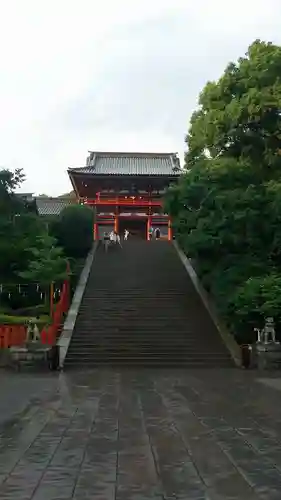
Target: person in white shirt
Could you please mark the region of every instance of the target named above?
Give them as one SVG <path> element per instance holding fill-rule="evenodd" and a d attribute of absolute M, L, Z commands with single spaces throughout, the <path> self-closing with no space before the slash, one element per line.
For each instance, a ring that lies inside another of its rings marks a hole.
<path fill-rule="evenodd" d="M 121 241 L 120 237 L 116 231 L 111 231 L 110 236 L 110 241 L 115 244 L 119 244 L 120 248 L 121 246 L 122 248 Z"/>
<path fill-rule="evenodd" d="M 129 231 L 126 229 L 125 228 L 124 235 L 124 240 L 127 241 L 129 235 Z"/>
<path fill-rule="evenodd" d="M 116 242 L 116 235 L 114 231 L 112 230 L 110 233 L 109 237 L 111 242 L 117 243 Z"/>
<path fill-rule="evenodd" d="M 121 239 L 118 233 L 116 231 L 115 234 L 115 243 L 119 244 L 119 245 L 122 249 L 121 240 Z"/>

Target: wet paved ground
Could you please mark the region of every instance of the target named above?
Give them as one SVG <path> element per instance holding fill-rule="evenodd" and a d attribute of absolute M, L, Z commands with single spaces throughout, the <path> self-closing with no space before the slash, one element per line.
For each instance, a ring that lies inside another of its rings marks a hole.
<path fill-rule="evenodd" d="M 1 376 L 0 399 L 0 496 L 1 500 L 95 500 L 150 500 L 154 499 L 209 500 L 235 500 L 280 499 L 281 489 L 281 382 L 274 380 L 264 384 L 255 380 L 257 375 L 236 370 L 218 370 L 176 372 L 144 371 L 132 372 L 104 371 L 44 376 L 14 374 Z M 18 390 L 18 401 L 8 393 Z M 14 411 L 18 416 L 12 418 Z"/>

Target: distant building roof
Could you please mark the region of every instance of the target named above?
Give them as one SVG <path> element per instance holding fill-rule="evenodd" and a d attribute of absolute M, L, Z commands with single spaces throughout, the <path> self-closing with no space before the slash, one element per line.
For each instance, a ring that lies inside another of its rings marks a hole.
<path fill-rule="evenodd" d="M 59 195 L 58 197 L 59 199 L 63 198 L 67 199 L 76 200 L 76 195 L 74 191 L 72 190 L 71 192 L 63 194 L 64 195 Z"/>
<path fill-rule="evenodd" d="M 26 193 L 16 192 L 15 195 L 18 198 L 24 199 L 25 200 L 31 201 L 35 198 L 33 198 L 33 193 Z"/>
<path fill-rule="evenodd" d="M 73 204 L 73 200 L 69 198 L 58 198 L 44 197 L 40 196 L 35 198 L 38 212 L 38 214 L 42 216 L 46 216 L 59 215 L 62 210 L 67 206 Z"/>
<path fill-rule="evenodd" d="M 69 173 L 101 175 L 129 175 L 136 176 L 140 175 L 149 176 L 178 176 L 181 172 L 179 159 L 176 153 L 123 153 L 91 152 L 90 153 L 87 159 L 87 166 L 80 168 L 69 169 Z"/>

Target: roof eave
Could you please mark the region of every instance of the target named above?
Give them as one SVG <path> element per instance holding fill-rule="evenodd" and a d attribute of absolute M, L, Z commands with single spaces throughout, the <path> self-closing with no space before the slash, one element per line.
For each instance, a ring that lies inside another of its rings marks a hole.
<path fill-rule="evenodd" d="M 102 173 L 98 173 L 93 170 L 94 171 L 88 171 L 86 172 L 79 169 L 75 170 L 74 169 L 69 173 L 77 175 L 86 175 L 98 177 L 106 177 L 110 176 L 119 177 L 126 177 L 124 176 L 131 177 L 175 177 L 180 176 L 182 172 L 181 171 L 177 172 L 153 174 L 131 173 Z"/>
<path fill-rule="evenodd" d="M 122 151 L 118 152 L 114 151 L 88 151 L 89 154 L 100 156 L 98 155 L 105 156 L 118 156 L 122 157 L 124 156 L 149 157 L 147 158 L 158 156 L 163 157 L 178 156 L 178 152 L 170 152 L 166 153 L 160 152 L 126 152 Z"/>

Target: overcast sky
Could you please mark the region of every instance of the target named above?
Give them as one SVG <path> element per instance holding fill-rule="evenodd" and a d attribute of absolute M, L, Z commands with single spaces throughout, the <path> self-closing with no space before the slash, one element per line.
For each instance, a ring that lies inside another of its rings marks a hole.
<path fill-rule="evenodd" d="M 207 80 L 219 78 L 228 62 L 241 56 L 254 39 L 259 38 L 281 44 L 281 0 L 237 0 L 233 3 L 222 0 L 158 0 L 118 0 L 0 0 L 0 167 L 10 168 L 23 167 L 27 177 L 23 190 L 55 196 L 71 190 L 66 171 L 68 167 L 84 166 L 88 150 L 123 151 L 179 152 L 181 158 L 185 149 L 184 137 L 188 129 L 190 116 L 197 104 L 198 95 Z"/>

